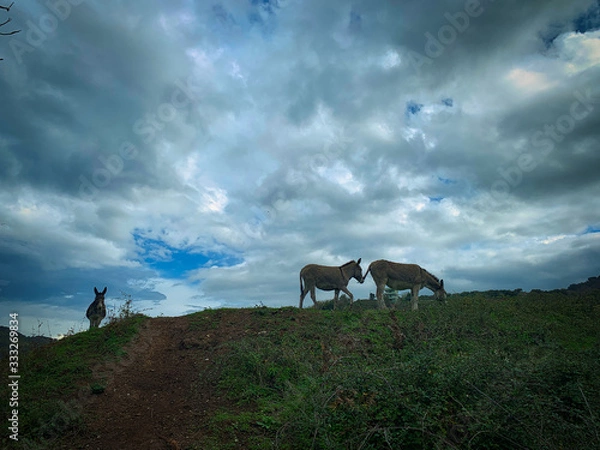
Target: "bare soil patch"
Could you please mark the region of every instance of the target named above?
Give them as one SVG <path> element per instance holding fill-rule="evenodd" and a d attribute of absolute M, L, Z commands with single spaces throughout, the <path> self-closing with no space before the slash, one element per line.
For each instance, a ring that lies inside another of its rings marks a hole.
<path fill-rule="evenodd" d="M 223 344 L 245 334 L 254 332 L 249 311 L 230 311 L 225 314 L 218 313 L 202 316 L 148 319 L 139 334 L 126 348 L 127 355 L 115 363 L 104 363 L 94 368 L 95 379 L 102 380 L 103 392 L 94 394 L 88 385 L 86 394 L 80 397 L 85 425 L 85 430 L 74 435 L 65 436 L 51 446 L 58 449 L 141 449 L 154 450 L 195 448 L 194 444 L 202 440 L 206 433 L 215 433 L 210 427 L 210 420 L 217 411 L 234 411 L 238 408 L 220 394 L 217 388 L 219 368 L 215 364 L 215 359 L 228 350 Z"/>

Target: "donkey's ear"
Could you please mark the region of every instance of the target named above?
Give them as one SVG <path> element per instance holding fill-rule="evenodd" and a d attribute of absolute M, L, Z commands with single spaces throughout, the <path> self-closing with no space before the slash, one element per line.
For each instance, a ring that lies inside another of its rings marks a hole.
<path fill-rule="evenodd" d="M 102 295 L 106 294 L 107 290 L 107 287 L 105 287 L 102 292 Z M 442 283 L 443 285 L 443 282 Z"/>
<path fill-rule="evenodd" d="M 96 287 L 94 287 L 94 291 L 97 296 L 99 293 L 99 292 Z"/>
<path fill-rule="evenodd" d="M 440 284 L 443 289 L 444 285 L 444 280 L 442 279 L 441 278 L 440 283 Z"/>
<path fill-rule="evenodd" d="M 359 258 L 357 262 L 357 264 L 360 264 L 362 258 Z"/>

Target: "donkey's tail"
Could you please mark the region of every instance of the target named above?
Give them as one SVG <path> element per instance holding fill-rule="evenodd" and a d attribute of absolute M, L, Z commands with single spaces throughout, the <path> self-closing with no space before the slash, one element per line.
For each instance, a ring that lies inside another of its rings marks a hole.
<path fill-rule="evenodd" d="M 301 295 L 304 291 L 303 280 L 302 274 L 301 272 L 299 277 L 300 281 L 300 287 Z"/>

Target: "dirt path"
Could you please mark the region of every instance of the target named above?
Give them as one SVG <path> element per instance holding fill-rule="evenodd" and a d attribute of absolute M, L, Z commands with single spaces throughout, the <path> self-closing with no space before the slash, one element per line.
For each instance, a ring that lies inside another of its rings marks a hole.
<path fill-rule="evenodd" d="M 96 379 L 106 380 L 104 392 L 94 395 L 88 392 L 83 400 L 83 413 L 87 428 L 86 433 L 65 437 L 54 448 L 65 449 L 145 449 L 149 450 L 182 449 L 199 440 L 208 420 L 216 410 L 227 407 L 227 400 L 218 396 L 213 359 L 219 351 L 220 345 L 229 334 L 226 329 L 204 330 L 199 327 L 190 327 L 188 317 L 156 318 L 147 321 L 137 337 L 127 348 L 127 356 L 118 362 L 101 365 L 94 369 Z"/>

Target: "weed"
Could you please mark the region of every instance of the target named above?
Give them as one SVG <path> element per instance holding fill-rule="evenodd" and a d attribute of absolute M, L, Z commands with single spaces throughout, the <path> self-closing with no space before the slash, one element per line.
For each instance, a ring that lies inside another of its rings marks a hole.
<path fill-rule="evenodd" d="M 149 309 L 139 310 L 134 309 L 133 299 L 132 295 L 121 291 L 121 297 L 118 299 L 120 303 L 118 307 L 112 306 L 107 307 L 107 315 L 108 323 L 111 324 L 124 320 L 129 319 L 135 316 L 147 311 Z"/>

